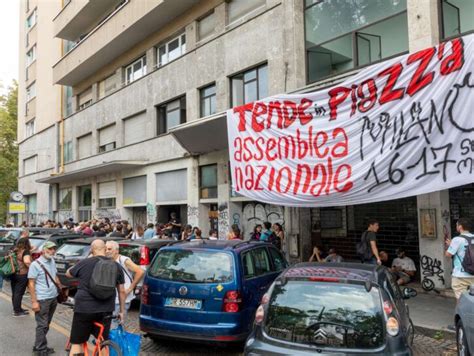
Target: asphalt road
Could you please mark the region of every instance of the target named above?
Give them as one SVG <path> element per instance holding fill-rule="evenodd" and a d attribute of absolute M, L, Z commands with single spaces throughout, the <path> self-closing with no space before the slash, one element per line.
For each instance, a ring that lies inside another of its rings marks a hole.
<path fill-rule="evenodd" d="M 35 329 L 36 325 L 33 314 L 28 315 L 20 318 L 16 318 L 12 317 L 12 306 L 8 296 L 0 292 L 0 318 L 1 322 L 0 335 L 0 355 L 31 356 L 35 335 Z M 62 332 L 64 332 L 60 326 L 53 324 L 50 328 L 48 335 L 48 346 L 54 348 L 59 355 L 62 349 L 63 351 L 67 338 Z"/>

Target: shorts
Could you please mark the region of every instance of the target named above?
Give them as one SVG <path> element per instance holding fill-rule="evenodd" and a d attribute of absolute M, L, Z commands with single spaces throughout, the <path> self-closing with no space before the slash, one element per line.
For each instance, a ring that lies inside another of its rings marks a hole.
<path fill-rule="evenodd" d="M 459 299 L 462 293 L 463 292 L 467 290 L 471 285 L 472 284 L 474 284 L 474 278 L 470 277 L 454 277 L 453 275 L 451 286 L 455 295 L 456 299 Z"/>
<path fill-rule="evenodd" d="M 109 336 L 110 327 L 111 323 L 111 318 L 104 320 L 105 317 L 113 315 L 112 312 L 92 313 L 77 313 L 75 312 L 73 316 L 72 327 L 71 325 L 70 344 L 82 344 L 88 341 L 91 334 L 97 337 L 99 333 L 99 328 L 93 324 L 96 322 L 98 322 L 104 325 L 103 337 L 106 341 Z"/>
<path fill-rule="evenodd" d="M 411 279 L 411 277 L 407 274 L 403 272 L 399 271 L 400 272 L 394 272 L 395 277 L 396 275 L 397 281 L 400 280 L 405 284 L 409 283 Z"/>

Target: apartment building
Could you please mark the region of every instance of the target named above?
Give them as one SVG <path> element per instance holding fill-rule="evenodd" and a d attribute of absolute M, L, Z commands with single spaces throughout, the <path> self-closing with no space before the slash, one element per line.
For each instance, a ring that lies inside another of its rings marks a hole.
<path fill-rule="evenodd" d="M 356 73 L 365 66 L 435 45 L 441 41 L 474 31 L 474 2 L 459 0 L 369 0 L 365 1 L 303 0 L 182 0 L 71 0 L 52 6 L 52 1 L 36 2 L 37 13 L 49 12 L 52 30 L 45 42 L 61 42 L 62 56 L 43 68 L 50 73 L 50 85 L 59 95 L 41 108 L 55 112 L 41 117 L 41 129 L 20 141 L 20 190 L 29 197 L 36 195 L 37 205 L 28 216 L 32 221 L 46 218 L 82 220 L 97 217 L 128 220 L 136 224 L 168 221 L 171 212 L 176 212 L 183 223 L 200 226 L 205 232 L 214 227 L 223 239 L 232 224 L 239 225 L 247 237 L 256 223 L 267 221 L 283 223 L 287 235 L 288 255 L 292 260 L 307 260 L 313 245 L 338 246 L 343 255 L 351 255 L 368 216 L 377 216 L 382 226 L 379 245 L 389 251 L 402 244 L 417 262 L 426 254 L 445 263 L 444 276 L 447 282 L 450 269 L 443 255 L 443 240 L 427 241 L 419 238 L 418 209 L 432 207 L 449 220 L 439 217 L 439 231 L 443 231 L 443 221 L 450 226 L 456 217 L 474 210 L 471 186 L 388 202 L 327 209 L 282 207 L 249 200 L 231 191 L 225 110 L 278 93 L 307 92 L 335 84 Z M 22 77 L 20 106 L 24 105 L 29 88 Z M 19 138 L 26 129 L 27 114 L 23 111 L 19 123 Z M 30 15 L 22 1 L 22 16 Z M 437 283 L 438 288 L 445 288 L 449 282 Z M 42 40 L 36 50 L 41 57 Z M 35 121 L 38 129 L 40 116 L 37 112 Z M 29 161 L 35 156 L 35 166 Z M 27 33 L 23 28 L 22 41 Z"/>

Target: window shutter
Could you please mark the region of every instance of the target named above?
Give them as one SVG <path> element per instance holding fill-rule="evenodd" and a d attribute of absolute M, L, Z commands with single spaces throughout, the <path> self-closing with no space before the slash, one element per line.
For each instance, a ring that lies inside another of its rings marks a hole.
<path fill-rule="evenodd" d="M 111 181 L 109 182 L 105 182 L 99 183 L 99 199 L 111 198 L 115 198 L 116 196 L 116 183 L 115 181 Z"/>
<path fill-rule="evenodd" d="M 110 143 L 115 142 L 115 124 L 109 126 L 99 130 L 99 145 L 102 146 Z"/>

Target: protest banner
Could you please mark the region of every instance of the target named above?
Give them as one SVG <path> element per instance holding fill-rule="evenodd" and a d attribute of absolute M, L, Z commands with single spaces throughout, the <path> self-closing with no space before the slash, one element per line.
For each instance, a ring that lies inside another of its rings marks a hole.
<path fill-rule="evenodd" d="M 230 109 L 227 113 L 228 137 L 233 189 L 242 195 L 261 202 L 290 206 L 341 206 L 395 199 L 422 194 L 471 183 L 474 179 L 474 36 L 470 35 L 443 43 L 437 46 L 391 59 L 368 67 L 349 79 L 333 87 L 313 93 L 278 95 Z"/>

